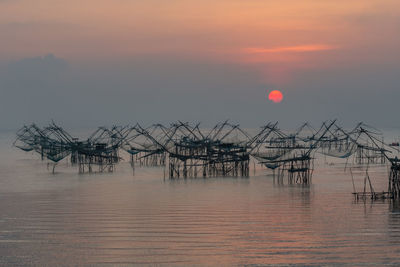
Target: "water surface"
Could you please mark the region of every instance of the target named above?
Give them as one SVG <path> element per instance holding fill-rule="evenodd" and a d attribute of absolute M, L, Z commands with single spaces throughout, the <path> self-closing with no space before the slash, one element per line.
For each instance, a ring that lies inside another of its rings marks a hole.
<path fill-rule="evenodd" d="M 364 266 L 400 265 L 400 206 L 389 201 L 355 202 L 351 194 L 352 190 L 351 176 L 344 172 L 344 162 L 321 159 L 317 162 L 311 186 L 279 184 L 270 171 L 260 168 L 249 178 L 206 178 L 171 180 L 163 178 L 163 168 L 136 168 L 134 174 L 128 162 L 118 165 L 115 173 L 79 175 L 76 168 L 69 167 L 64 163 L 57 167 L 55 175 L 51 174 L 51 169 L 35 155 L 23 152 L 11 147 L 12 134 L 1 134 L 0 142 L 0 265 L 116 265 L 215 266 L 313 265 Z M 387 186 L 387 167 L 381 166 L 368 170 L 376 190 L 385 190 Z M 357 189 L 361 190 L 364 170 L 354 168 Z"/>

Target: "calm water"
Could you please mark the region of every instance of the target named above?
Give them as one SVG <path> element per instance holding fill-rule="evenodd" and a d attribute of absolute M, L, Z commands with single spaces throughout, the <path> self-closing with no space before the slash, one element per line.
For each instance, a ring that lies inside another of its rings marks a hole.
<path fill-rule="evenodd" d="M 389 201 L 365 202 L 355 202 L 351 194 L 353 189 L 350 174 L 344 172 L 344 163 L 319 160 L 310 186 L 279 184 L 275 182 L 271 172 L 260 168 L 249 178 L 221 178 L 174 180 L 163 179 L 163 168 L 136 168 L 134 174 L 128 162 L 118 165 L 115 174 L 103 174 L 79 175 L 76 168 L 70 168 L 64 165 L 56 167 L 57 174 L 53 175 L 38 157 L 11 147 L 13 134 L 0 134 L 0 265 L 89 265 L 93 264 L 110 265 L 222 266 L 307 265 L 344 265 L 365 266 L 400 265 L 400 205 Z M 387 168 L 383 166 L 369 170 L 375 189 L 382 190 L 387 188 Z M 353 169 L 358 191 L 362 188 L 363 170 Z"/>

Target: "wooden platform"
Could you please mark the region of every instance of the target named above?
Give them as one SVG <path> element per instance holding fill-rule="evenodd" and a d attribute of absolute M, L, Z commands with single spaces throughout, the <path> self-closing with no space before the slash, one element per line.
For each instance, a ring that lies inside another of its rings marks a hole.
<path fill-rule="evenodd" d="M 365 199 L 369 198 L 374 200 L 379 199 L 392 199 L 393 197 L 393 195 L 389 192 L 354 192 L 352 193 L 356 199 Z"/>

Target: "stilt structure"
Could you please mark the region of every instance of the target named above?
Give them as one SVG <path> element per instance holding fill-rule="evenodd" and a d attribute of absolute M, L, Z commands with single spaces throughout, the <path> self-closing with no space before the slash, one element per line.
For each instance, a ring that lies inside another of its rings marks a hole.
<path fill-rule="evenodd" d="M 165 132 L 165 137 L 162 143 L 151 136 L 148 130 L 142 128 L 139 130 L 141 134 L 145 135 L 166 152 L 168 156 L 168 173 L 170 179 L 178 178 L 201 177 L 234 176 L 249 177 L 249 148 L 248 144 L 250 140 L 247 133 L 240 129 L 238 125 L 233 125 L 227 122 L 218 124 L 208 132 L 200 130 L 199 124 L 193 126 L 188 123 L 179 122 L 171 125 L 170 130 Z"/>
<path fill-rule="evenodd" d="M 399 199 L 400 197 L 400 160 L 396 157 L 392 158 L 390 162 L 391 162 L 389 178 L 388 191 L 390 193 L 390 197 L 395 199 Z"/>
<path fill-rule="evenodd" d="M 366 192 L 366 180 L 364 180 L 364 192 L 355 192 L 353 193 L 357 199 L 360 198 L 366 199 L 368 196 L 372 199 L 385 198 L 396 199 L 400 199 L 400 161 L 397 156 L 393 157 L 389 157 L 388 154 L 393 154 L 399 151 L 393 150 L 390 146 L 386 144 L 377 138 L 367 130 L 360 126 L 360 132 L 366 135 L 371 143 L 371 147 L 376 151 L 377 151 L 384 157 L 386 161 L 390 163 L 390 170 L 388 180 L 388 188 L 387 192 L 383 191 L 383 192 L 376 193 L 373 189 L 371 181 L 368 174 L 367 174 L 370 187 L 370 192 Z"/>
<path fill-rule="evenodd" d="M 333 121 L 328 124 L 324 123 L 318 132 L 313 132 L 311 136 L 306 137 L 302 137 L 299 135 L 300 131 L 298 131 L 292 135 L 286 135 L 282 132 L 275 129 L 274 133 L 268 141 L 269 145 L 263 145 L 265 149 L 272 151 L 276 153 L 274 157 L 263 157 L 259 154 L 254 155 L 257 158 L 261 158 L 260 163 L 273 170 L 275 175 L 275 168 L 278 175 L 278 179 L 282 180 L 285 173 L 287 173 L 287 180 L 289 184 L 297 183 L 302 184 L 309 184 L 312 178 L 314 162 L 311 153 L 315 151 L 323 138 L 335 122 Z M 300 127 L 301 130 L 304 127 Z M 271 144 L 275 144 L 272 147 Z"/>
<path fill-rule="evenodd" d="M 30 126 L 25 126 L 17 132 L 17 138 L 13 145 L 27 151 L 35 151 L 40 154 L 42 159 L 48 159 L 54 163 L 53 172 L 56 164 L 57 163 L 71 154 L 71 165 L 78 165 L 80 173 L 97 171 L 101 172 L 106 171 L 114 171 L 114 166 L 119 160 L 118 151 L 127 132 L 125 127 L 113 127 L 110 129 L 103 127 L 98 128 L 87 140 L 83 141 L 73 137 L 62 128 L 53 123 L 42 129 L 34 124 Z M 94 169 L 94 165 L 99 168 Z"/>
<path fill-rule="evenodd" d="M 306 184 L 311 182 L 314 163 L 314 155 L 317 150 L 327 156 L 349 159 L 352 155 L 356 164 L 372 164 L 389 162 L 391 166 L 388 189 L 388 198 L 399 198 L 399 169 L 400 164 L 396 157 L 388 156 L 395 147 L 384 144 L 381 134 L 376 130 L 360 122 L 352 131 L 346 131 L 334 122 L 324 122 L 318 131 L 306 123 L 290 135 L 278 129 L 277 124 L 270 123 L 262 127 L 258 133 L 252 136 L 238 126 L 225 121 L 208 130 L 187 123 L 177 122 L 168 127 L 158 124 L 145 128 L 137 124 L 132 127 L 114 126 L 110 128 L 100 127 L 86 139 L 77 139 L 53 122 L 46 127 L 41 128 L 34 124 L 22 127 L 17 133 L 17 138 L 14 145 L 24 151 L 35 151 L 44 160 L 48 160 L 53 163 L 53 171 L 58 162 L 70 156 L 71 166 L 78 166 L 79 173 L 113 171 L 116 165 L 121 159 L 119 152 L 121 148 L 129 153 L 132 167 L 136 164 L 143 166 L 165 166 L 165 171 L 171 179 L 194 177 L 238 176 L 249 177 L 250 156 L 254 157 L 257 161 L 273 171 L 280 178 L 287 174 L 288 182 Z"/>
<path fill-rule="evenodd" d="M 165 166 L 166 158 L 166 151 L 158 144 L 161 143 L 161 144 L 166 143 L 164 139 L 169 129 L 160 124 L 156 124 L 149 127 L 145 129 L 138 124 L 131 128 L 128 137 L 125 139 L 123 147 L 124 150 L 130 154 L 130 160 L 132 165 L 147 166 Z M 147 134 L 142 134 L 143 129 Z"/>

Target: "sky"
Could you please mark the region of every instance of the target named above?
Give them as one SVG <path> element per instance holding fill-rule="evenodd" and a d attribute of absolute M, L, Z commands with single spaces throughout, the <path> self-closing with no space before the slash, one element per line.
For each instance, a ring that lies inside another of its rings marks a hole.
<path fill-rule="evenodd" d="M 398 103 L 400 96 L 400 2 L 396 0 L 207 0 L 198 1 L 190 0 L 95 0 L 0 0 L 0 129 L 14 129 L 31 122 L 45 124 L 53 120 L 68 127 L 78 127 L 135 123 L 168 123 L 178 120 L 201 122 L 206 125 L 229 119 L 246 127 L 257 127 L 272 121 L 279 121 L 283 126 L 294 127 L 306 121 L 316 124 L 328 119 L 337 119 L 347 126 L 362 121 L 381 127 L 397 127 L 400 123 Z M 275 103 L 268 100 L 268 92 L 279 89 L 284 95 L 283 102 Z"/>

